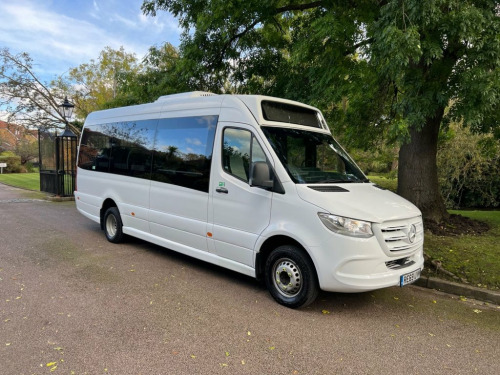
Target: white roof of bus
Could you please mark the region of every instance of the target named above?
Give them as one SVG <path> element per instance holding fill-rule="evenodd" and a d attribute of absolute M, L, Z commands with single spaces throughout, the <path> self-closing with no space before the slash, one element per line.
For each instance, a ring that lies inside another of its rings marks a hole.
<path fill-rule="evenodd" d="M 86 122 L 88 124 L 101 122 L 106 119 L 132 118 L 136 119 L 161 117 L 168 113 L 185 111 L 204 110 L 211 109 L 219 112 L 221 107 L 228 108 L 236 108 L 241 109 L 248 108 L 258 124 L 269 123 L 263 116 L 261 103 L 265 100 L 289 104 L 311 109 L 320 112 L 317 108 L 298 102 L 280 98 L 258 95 L 229 95 L 227 94 L 219 95 L 207 92 L 195 91 L 183 93 L 162 96 L 152 103 L 131 106 L 93 112 L 87 117 Z M 325 121 L 322 125 L 326 128 L 315 130 L 328 130 Z"/>

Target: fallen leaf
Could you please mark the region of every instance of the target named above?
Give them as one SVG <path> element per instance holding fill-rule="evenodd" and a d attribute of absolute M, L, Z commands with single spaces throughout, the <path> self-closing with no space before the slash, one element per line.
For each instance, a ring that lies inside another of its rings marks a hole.
<path fill-rule="evenodd" d="M 322 310 L 322 313 L 325 314 L 329 314 L 331 313 L 327 310 Z"/>
<path fill-rule="evenodd" d="M 46 364 L 46 367 L 51 367 L 57 364 L 57 362 L 50 362 Z"/>
<path fill-rule="evenodd" d="M 251 332 L 249 331 L 247 331 L 247 335 L 250 336 L 251 336 Z"/>
<path fill-rule="evenodd" d="M 194 359 L 196 358 L 196 356 L 192 354 L 189 356 Z"/>
<path fill-rule="evenodd" d="M 394 297 L 393 296 L 394 300 L 399 300 L 399 298 L 398 297 Z"/>
<path fill-rule="evenodd" d="M 227 350 L 225 353 L 226 358 L 227 357 L 231 356 L 230 355 L 230 354 Z"/>
<path fill-rule="evenodd" d="M 473 310 L 473 311 L 478 314 L 482 312 L 482 310 L 476 309 Z"/>
<path fill-rule="evenodd" d="M 269 347 L 269 350 L 274 350 L 275 348 L 276 347 L 273 346 Z"/>
<path fill-rule="evenodd" d="M 433 337 L 435 336 L 435 334 L 429 333 L 430 336 Z"/>
<path fill-rule="evenodd" d="M 246 364 L 245 360 L 242 360 L 241 363 L 243 365 L 245 365 Z"/>

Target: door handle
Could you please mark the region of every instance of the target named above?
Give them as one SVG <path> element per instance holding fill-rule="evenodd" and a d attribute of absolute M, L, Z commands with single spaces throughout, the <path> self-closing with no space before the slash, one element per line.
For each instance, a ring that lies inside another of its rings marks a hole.
<path fill-rule="evenodd" d="M 216 189 L 216 192 L 226 194 L 228 194 L 228 190 L 227 189 L 223 187 L 220 187 Z"/>

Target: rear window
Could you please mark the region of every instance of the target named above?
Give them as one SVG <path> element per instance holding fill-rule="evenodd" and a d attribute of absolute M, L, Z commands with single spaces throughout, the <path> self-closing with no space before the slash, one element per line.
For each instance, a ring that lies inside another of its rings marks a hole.
<path fill-rule="evenodd" d="M 261 105 L 263 114 L 265 120 L 279 122 L 295 124 L 317 128 L 322 128 L 321 120 L 318 112 L 309 108 L 279 102 L 267 101 L 262 101 Z"/>

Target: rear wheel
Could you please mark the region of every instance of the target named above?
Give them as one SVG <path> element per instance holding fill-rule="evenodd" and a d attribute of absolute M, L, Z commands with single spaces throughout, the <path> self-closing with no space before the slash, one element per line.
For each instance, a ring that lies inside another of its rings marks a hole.
<path fill-rule="evenodd" d="M 122 222 L 119 211 L 116 207 L 111 207 L 106 210 L 104 217 L 104 229 L 107 240 L 113 243 L 118 243 L 123 240 L 124 236 L 122 229 Z"/>
<path fill-rule="evenodd" d="M 277 248 L 270 254 L 266 262 L 265 273 L 265 277 L 266 285 L 270 293 L 277 302 L 285 306 L 292 308 L 297 308 L 306 306 L 313 302 L 317 296 L 319 289 L 315 269 L 312 262 L 302 249 L 291 245 L 285 245 Z"/>

